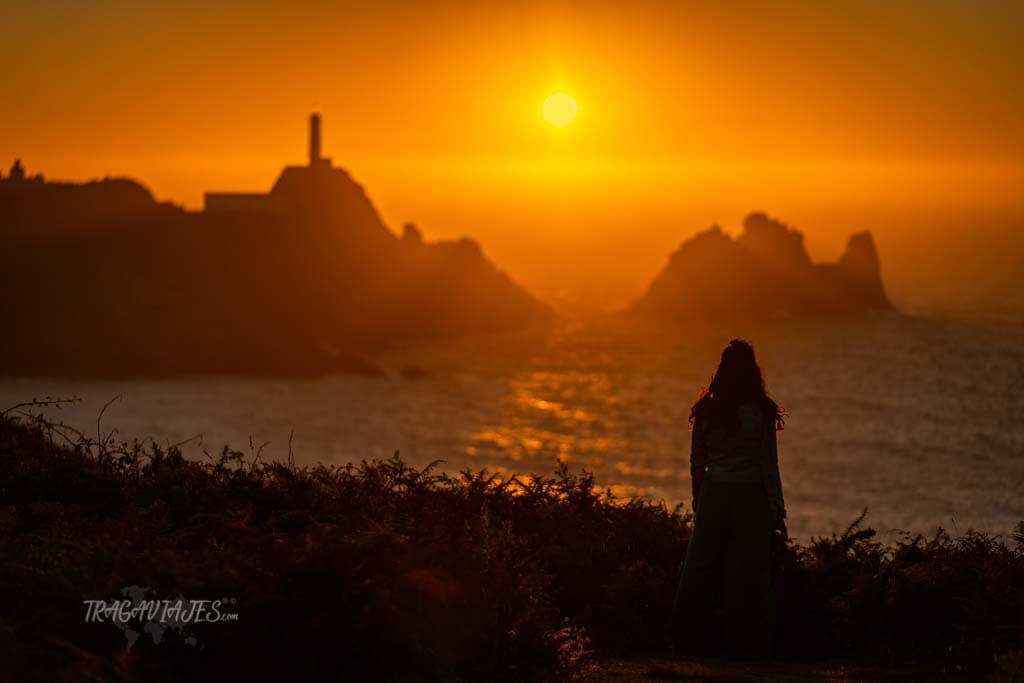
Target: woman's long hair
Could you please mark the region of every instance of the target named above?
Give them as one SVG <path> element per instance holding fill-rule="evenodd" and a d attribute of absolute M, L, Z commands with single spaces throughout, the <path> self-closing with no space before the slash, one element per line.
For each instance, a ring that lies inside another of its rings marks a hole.
<path fill-rule="evenodd" d="M 768 396 L 760 369 L 756 361 L 752 345 L 745 340 L 733 339 L 723 351 L 720 363 L 709 383 L 702 391 L 691 409 L 689 423 L 692 428 L 698 414 L 717 424 L 724 426 L 729 433 L 735 433 L 740 427 L 738 408 L 742 403 L 751 402 L 758 404 L 766 418 L 774 419 L 776 430 L 783 430 L 785 411 Z"/>

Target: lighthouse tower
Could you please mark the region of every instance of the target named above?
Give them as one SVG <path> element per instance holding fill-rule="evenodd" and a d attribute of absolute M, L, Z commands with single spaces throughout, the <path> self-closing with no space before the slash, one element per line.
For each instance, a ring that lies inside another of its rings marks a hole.
<path fill-rule="evenodd" d="M 334 192 L 332 183 L 337 183 L 340 176 L 347 176 L 342 169 L 335 169 L 330 158 L 321 156 L 321 116 L 314 112 L 309 118 L 309 151 L 308 166 L 286 166 L 269 193 L 229 193 L 209 192 L 205 194 L 205 212 L 219 212 L 276 213 L 314 205 L 324 197 Z M 12 177 L 17 176 L 20 166 L 12 170 Z"/>
<path fill-rule="evenodd" d="M 319 113 L 313 112 L 310 117 L 309 130 L 309 168 L 331 168 L 331 159 L 322 157 L 321 154 L 321 117 Z"/>

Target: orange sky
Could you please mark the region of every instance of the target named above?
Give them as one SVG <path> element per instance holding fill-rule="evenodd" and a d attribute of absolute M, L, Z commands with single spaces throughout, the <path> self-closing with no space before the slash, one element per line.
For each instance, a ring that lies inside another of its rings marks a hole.
<path fill-rule="evenodd" d="M 211 2 L 141 3 L 41 1 L 1 5 L 0 165 L 20 156 L 30 171 L 76 181 L 109 174 L 135 176 L 159 196 L 198 209 L 203 190 L 265 190 L 283 165 L 305 159 L 305 116 L 315 104 L 325 116 L 324 151 L 365 185 L 393 229 L 413 219 L 429 238 L 471 234 L 512 274 L 540 289 L 589 288 L 615 299 L 635 294 L 680 240 L 716 220 L 733 231 L 744 212 L 762 208 L 804 229 L 813 257 L 833 258 L 852 229 L 874 228 L 881 246 L 909 256 L 889 261 L 897 288 L 920 279 L 910 255 L 937 206 L 966 217 L 949 228 L 951 237 L 978 228 L 974 209 L 989 217 L 982 229 L 1016 236 L 1024 165 L 1024 58 L 1017 44 L 1024 4 L 1004 2 L 930 1 L 655 3 Z M 555 89 L 574 94 L 581 110 L 575 123 L 557 130 L 541 120 L 540 102 Z"/>

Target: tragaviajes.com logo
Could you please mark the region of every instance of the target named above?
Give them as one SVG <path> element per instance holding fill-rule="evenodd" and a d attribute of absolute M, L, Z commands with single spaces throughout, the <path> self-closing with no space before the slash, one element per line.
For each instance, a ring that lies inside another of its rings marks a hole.
<path fill-rule="evenodd" d="M 127 650 L 131 649 L 142 634 L 149 634 L 154 644 L 159 646 L 168 630 L 176 634 L 185 643 L 193 647 L 202 647 L 190 626 L 200 623 L 238 622 L 239 615 L 230 608 L 237 602 L 235 598 L 188 600 L 179 595 L 173 599 L 146 598 L 149 588 L 130 586 L 121 589 L 122 599 L 108 600 L 84 600 L 86 623 L 112 623 L 124 633 L 127 641 Z"/>

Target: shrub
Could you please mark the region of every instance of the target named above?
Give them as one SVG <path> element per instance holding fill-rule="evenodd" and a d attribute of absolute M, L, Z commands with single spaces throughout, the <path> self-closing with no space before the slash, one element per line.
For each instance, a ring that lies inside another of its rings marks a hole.
<path fill-rule="evenodd" d="M 40 679 L 169 680 L 220 675 L 259 679 L 287 674 L 352 679 L 533 679 L 574 673 L 592 650 L 633 655 L 662 651 L 668 646 L 669 610 L 689 536 L 691 517 L 680 508 L 640 499 L 623 500 L 596 486 L 593 475 L 559 465 L 552 477 L 502 478 L 482 470 L 453 476 L 411 467 L 399 458 L 339 466 L 300 467 L 260 462 L 257 448 L 247 455 L 226 448 L 205 462 L 188 461 L 178 450 L 150 443 L 114 444 L 100 433 L 94 440 L 41 418 L 15 420 L 3 415 L 0 427 L 0 658 Z M 907 537 L 889 548 L 877 543 L 861 516 L 841 534 L 787 547 L 779 565 L 780 653 L 790 658 L 867 657 L 887 663 L 930 662 L 935 670 L 1004 676 L 1019 663 L 1024 635 L 1024 523 L 1010 543 L 979 533 Z M 126 636 L 111 624 L 85 624 L 83 600 L 117 598 L 122 587 L 146 586 L 147 597 L 234 598 L 238 621 L 196 625 L 186 634 L 168 630 L 159 645 L 143 632 L 125 656 Z"/>

